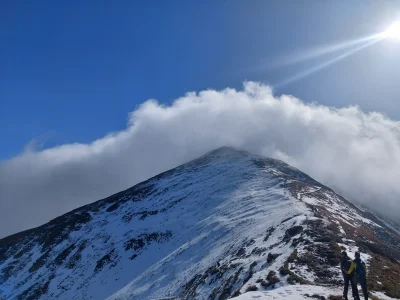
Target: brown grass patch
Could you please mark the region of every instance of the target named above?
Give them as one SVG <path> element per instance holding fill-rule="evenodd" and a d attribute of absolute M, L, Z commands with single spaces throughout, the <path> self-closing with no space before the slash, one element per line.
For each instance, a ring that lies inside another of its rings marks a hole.
<path fill-rule="evenodd" d="M 371 257 L 369 270 L 367 278 L 368 282 L 368 286 L 370 290 L 379 291 L 384 292 L 387 296 L 395 298 L 400 298 L 400 264 L 394 263 L 390 260 L 378 255 Z M 378 281 L 383 284 L 377 284 Z"/>

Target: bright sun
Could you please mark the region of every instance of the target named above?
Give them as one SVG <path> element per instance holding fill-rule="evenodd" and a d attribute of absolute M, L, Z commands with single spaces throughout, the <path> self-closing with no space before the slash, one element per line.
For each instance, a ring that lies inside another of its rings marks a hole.
<path fill-rule="evenodd" d="M 400 39 L 400 21 L 394 23 L 382 34 L 387 38 Z"/>

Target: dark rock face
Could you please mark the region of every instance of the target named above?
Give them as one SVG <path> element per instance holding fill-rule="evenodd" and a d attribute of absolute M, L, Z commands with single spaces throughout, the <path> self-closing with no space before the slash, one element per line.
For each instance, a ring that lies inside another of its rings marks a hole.
<path fill-rule="evenodd" d="M 289 242 L 291 239 L 293 237 L 299 234 L 303 231 L 303 226 L 294 226 L 290 228 L 285 232 L 285 235 L 283 239 L 285 242 Z"/>
<path fill-rule="evenodd" d="M 100 259 L 96 262 L 95 272 L 99 272 L 105 265 L 110 264 L 113 268 L 116 264 L 116 262 L 114 262 L 114 260 L 116 256 L 115 249 L 105 255 Z"/>
<path fill-rule="evenodd" d="M 273 262 L 277 257 L 279 257 L 280 254 L 276 254 L 268 253 L 267 257 L 267 261 L 269 264 Z"/>
<path fill-rule="evenodd" d="M 137 257 L 143 250 L 147 245 L 149 245 L 154 242 L 161 244 L 166 242 L 170 239 L 172 235 L 172 231 L 167 231 L 165 232 L 155 232 L 148 234 L 142 234 L 137 237 L 128 240 L 125 244 L 125 249 L 126 251 L 131 250 L 133 250 L 133 255 L 129 259 L 133 259 Z"/>

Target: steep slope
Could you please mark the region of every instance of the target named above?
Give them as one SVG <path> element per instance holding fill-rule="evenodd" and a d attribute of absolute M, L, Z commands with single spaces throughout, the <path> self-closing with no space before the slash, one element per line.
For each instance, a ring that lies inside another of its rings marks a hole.
<path fill-rule="evenodd" d="M 228 148 L 221 148 L 191 162 L 159 175 L 120 193 L 73 211 L 37 228 L 16 234 L 0 240 L 0 298 L 13 299 L 154 299 L 173 296 L 179 299 L 223 299 L 242 294 L 249 290 L 267 291 L 292 284 L 310 284 L 330 287 L 329 291 L 341 293 L 336 288 L 340 282 L 339 255 L 341 248 L 353 253 L 359 246 L 374 275 L 384 271 L 387 279 L 370 277 L 370 284 L 376 291 L 385 291 L 389 296 L 396 297 L 396 281 L 399 277 L 400 241 L 399 235 L 370 214 L 359 210 L 328 188 L 301 172 L 277 160 L 262 158 Z"/>

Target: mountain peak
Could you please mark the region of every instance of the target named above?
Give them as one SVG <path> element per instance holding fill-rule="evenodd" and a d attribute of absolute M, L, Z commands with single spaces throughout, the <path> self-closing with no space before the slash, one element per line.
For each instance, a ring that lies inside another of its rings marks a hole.
<path fill-rule="evenodd" d="M 253 155 L 246 151 L 236 148 L 228 146 L 223 146 L 219 148 L 217 148 L 208 152 L 199 158 L 199 159 L 210 158 L 218 158 L 229 157 L 234 158 L 252 157 Z"/>
<path fill-rule="evenodd" d="M 173 297 L 180 299 L 226 299 L 252 290 L 267 291 L 286 287 L 291 284 L 312 284 L 320 287 L 321 296 L 337 293 L 337 286 L 341 279 L 339 264 L 342 248 L 351 253 L 360 249 L 368 265 L 371 279 L 380 282 L 375 288 L 395 297 L 399 297 L 390 279 L 400 277 L 400 268 L 397 262 L 400 258 L 399 234 L 378 223 L 331 190 L 300 171 L 278 160 L 258 156 L 229 147 L 221 147 L 177 168 L 170 170 L 117 194 L 70 212 L 40 227 L 0 240 L 0 298 L 16 299 L 147 299 Z M 384 271 L 388 278 L 377 278 L 383 266 L 390 266 Z"/>
<path fill-rule="evenodd" d="M 251 155 L 250 153 L 240 149 L 229 146 L 224 146 L 220 147 L 210 151 L 204 155 L 216 155 L 220 154 L 221 155 L 225 154 L 227 155 L 234 154 Z"/>

